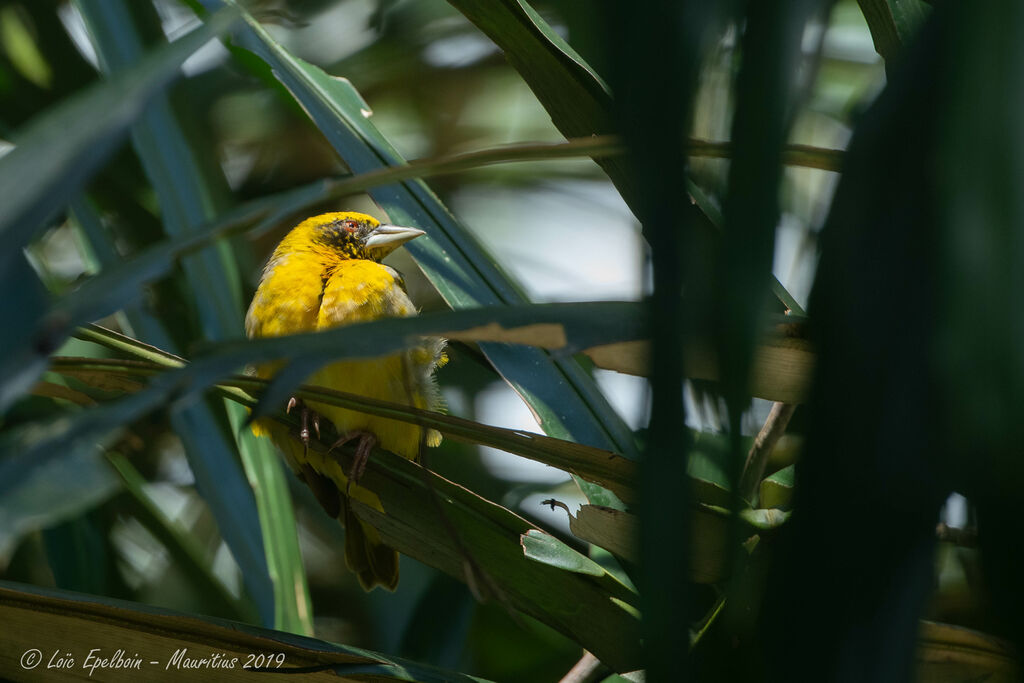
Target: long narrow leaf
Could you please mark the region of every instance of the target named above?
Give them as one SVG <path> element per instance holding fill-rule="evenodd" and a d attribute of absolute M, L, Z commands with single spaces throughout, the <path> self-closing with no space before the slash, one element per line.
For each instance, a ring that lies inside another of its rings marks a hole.
<path fill-rule="evenodd" d="M 635 472 L 635 463 L 613 453 L 572 442 L 523 431 L 495 427 L 452 416 L 399 404 L 332 390 L 323 387 L 302 385 L 293 393 L 296 398 L 328 404 L 407 422 L 438 430 L 446 436 L 459 440 L 499 449 L 561 469 L 611 489 L 625 502 L 633 501 L 632 483 Z M 87 384 L 95 383 L 108 387 L 116 383 L 110 377 L 147 377 L 158 373 L 169 366 L 109 359 L 73 358 L 53 358 L 51 366 L 53 372 L 78 379 Z M 257 401 L 251 394 L 258 394 L 267 386 L 267 380 L 253 377 L 237 376 L 218 382 L 217 388 L 230 398 L 249 408 L 255 408 Z M 245 391 L 229 391 L 230 387 Z"/>
<path fill-rule="evenodd" d="M 876 51 L 887 63 L 892 63 L 899 55 L 908 41 L 921 25 L 926 17 L 928 9 L 922 0 L 857 0 L 870 31 Z"/>
<path fill-rule="evenodd" d="M 186 615 L 130 602 L 6 582 L 0 582 L 0 619 L 5 625 L 5 646 L 0 653 L 0 670 L 22 678 L 27 673 L 46 673 L 46 662 L 55 651 L 60 659 L 69 651 L 75 659 L 73 672 L 87 679 L 90 673 L 86 657 L 91 651 L 95 660 L 107 660 L 92 671 L 94 680 L 180 680 L 210 673 L 225 681 L 277 678 L 274 674 L 300 674 L 303 680 L 368 680 L 470 683 L 481 679 L 382 654 L 214 618 Z M 129 665 L 138 657 L 138 670 Z M 127 663 L 115 669 L 113 662 Z"/>

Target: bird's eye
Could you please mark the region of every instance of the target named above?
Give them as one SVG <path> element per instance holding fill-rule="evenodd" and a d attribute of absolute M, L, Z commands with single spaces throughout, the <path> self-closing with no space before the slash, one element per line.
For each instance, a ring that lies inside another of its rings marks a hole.
<path fill-rule="evenodd" d="M 359 226 L 358 222 L 354 220 L 349 219 L 343 221 L 342 224 L 344 228 L 347 232 L 352 233 L 356 232 Z"/>

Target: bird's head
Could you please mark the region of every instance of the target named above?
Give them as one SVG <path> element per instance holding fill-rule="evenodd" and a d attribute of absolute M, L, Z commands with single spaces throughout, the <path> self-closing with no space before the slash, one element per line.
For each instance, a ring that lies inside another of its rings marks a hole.
<path fill-rule="evenodd" d="M 292 233 L 298 233 L 318 247 L 325 247 L 343 254 L 348 258 L 379 261 L 407 241 L 423 235 L 424 231 L 415 228 L 395 226 L 382 223 L 370 215 L 356 212 L 335 212 L 318 215 L 303 221 Z"/>

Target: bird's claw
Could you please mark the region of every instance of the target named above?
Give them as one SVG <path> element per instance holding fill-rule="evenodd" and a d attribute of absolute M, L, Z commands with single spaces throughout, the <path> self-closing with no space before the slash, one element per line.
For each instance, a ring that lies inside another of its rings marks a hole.
<path fill-rule="evenodd" d="M 363 430 L 354 430 L 342 435 L 328 450 L 328 454 L 335 448 L 354 440 L 358 440 L 346 490 L 347 494 L 353 482 L 357 482 L 363 477 L 372 449 L 377 443 L 377 438 L 373 433 Z"/>
<path fill-rule="evenodd" d="M 310 424 L 316 433 L 318 440 L 321 436 L 320 423 L 320 417 L 317 412 L 307 407 L 301 400 L 291 397 L 286 407 L 286 413 L 290 413 L 292 409 L 298 407 L 300 412 L 300 426 L 299 437 L 307 450 L 310 440 Z"/>

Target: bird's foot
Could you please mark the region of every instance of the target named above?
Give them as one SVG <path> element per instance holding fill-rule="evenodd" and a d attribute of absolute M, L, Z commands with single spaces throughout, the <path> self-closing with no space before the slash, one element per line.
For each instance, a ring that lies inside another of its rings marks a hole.
<path fill-rule="evenodd" d="M 363 476 L 371 452 L 377 441 L 377 437 L 371 432 L 364 430 L 352 430 L 342 435 L 329 449 L 328 454 L 335 448 L 354 440 L 358 440 L 356 447 L 355 455 L 349 476 L 349 481 L 346 488 L 346 492 L 353 482 L 358 482 Z"/>
<path fill-rule="evenodd" d="M 310 433 L 310 424 L 314 429 L 318 438 L 320 438 L 320 417 L 317 412 L 307 407 L 302 400 L 291 397 L 288 402 L 286 409 L 286 413 L 290 413 L 292 409 L 298 408 L 300 416 L 300 429 L 299 436 L 304 445 L 307 450 L 311 436 Z"/>

